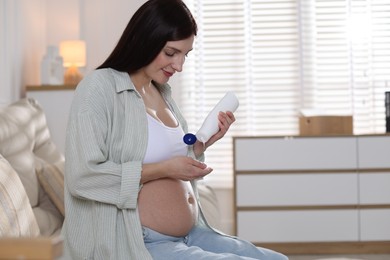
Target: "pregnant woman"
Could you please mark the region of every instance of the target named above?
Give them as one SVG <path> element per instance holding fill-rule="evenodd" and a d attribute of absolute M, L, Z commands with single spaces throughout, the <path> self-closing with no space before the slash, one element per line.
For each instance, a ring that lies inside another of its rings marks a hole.
<path fill-rule="evenodd" d="M 66 143 L 65 196 L 65 218 L 63 230 L 65 255 L 72 259 L 116 260 L 139 259 L 165 259 L 170 260 L 181 259 L 288 259 L 283 255 L 265 248 L 259 248 L 244 240 L 222 234 L 209 226 L 201 213 L 197 199 L 196 179 L 211 173 L 212 169 L 204 164 L 204 150 L 224 136 L 235 119 L 233 112 L 219 113 L 219 131 L 204 144 L 198 142 L 190 146 L 184 144 L 183 137 L 187 130 L 187 124 L 171 95 L 171 89 L 167 82 L 175 73 L 182 71 L 185 58 L 192 48 L 197 31 L 197 25 L 186 5 L 180 0 L 151 0 L 144 3 L 132 17 L 113 51 L 102 64 L 83 79 L 77 87 L 69 116 Z"/>

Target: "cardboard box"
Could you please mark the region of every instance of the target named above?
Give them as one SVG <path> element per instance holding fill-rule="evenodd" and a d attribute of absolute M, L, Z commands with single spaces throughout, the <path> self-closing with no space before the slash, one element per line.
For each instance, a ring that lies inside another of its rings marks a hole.
<path fill-rule="evenodd" d="M 353 135 L 353 117 L 351 116 L 301 116 L 299 119 L 299 123 L 300 135 L 310 136 L 325 135 Z"/>

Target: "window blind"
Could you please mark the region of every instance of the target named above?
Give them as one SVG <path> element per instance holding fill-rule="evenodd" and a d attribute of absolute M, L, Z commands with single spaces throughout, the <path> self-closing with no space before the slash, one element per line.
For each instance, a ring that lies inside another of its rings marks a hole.
<path fill-rule="evenodd" d="M 206 151 L 206 162 L 215 171 L 204 179 L 214 186 L 232 187 L 233 182 L 233 169 L 232 136 L 249 135 L 295 135 L 299 133 L 298 116 L 301 108 L 321 108 L 332 114 L 349 114 L 354 116 L 354 134 L 385 132 L 384 105 L 384 92 L 390 88 L 390 33 L 390 4 L 385 0 L 200 0 L 185 1 L 192 10 L 199 27 L 199 32 L 194 44 L 194 50 L 187 59 L 181 78 L 181 106 L 188 121 L 191 132 L 196 132 L 211 109 L 227 91 L 234 91 L 240 100 L 240 105 L 235 114 L 236 120 L 226 136 Z"/>

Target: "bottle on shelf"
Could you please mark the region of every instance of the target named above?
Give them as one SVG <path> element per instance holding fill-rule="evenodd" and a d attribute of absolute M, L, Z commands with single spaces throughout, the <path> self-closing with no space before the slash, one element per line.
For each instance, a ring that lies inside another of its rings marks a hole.
<path fill-rule="evenodd" d="M 41 84 L 44 85 L 63 85 L 64 83 L 64 75 L 63 58 L 59 55 L 59 51 L 58 47 L 52 45 L 47 47 L 47 51 L 43 58 L 41 62 Z"/>

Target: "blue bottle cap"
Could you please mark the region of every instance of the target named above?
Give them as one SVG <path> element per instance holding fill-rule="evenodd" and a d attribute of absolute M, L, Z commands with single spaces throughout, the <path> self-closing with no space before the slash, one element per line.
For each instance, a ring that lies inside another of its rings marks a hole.
<path fill-rule="evenodd" d="M 195 135 L 191 133 L 188 133 L 184 135 L 183 140 L 185 144 L 189 145 L 193 145 L 197 140 L 196 136 Z"/>

